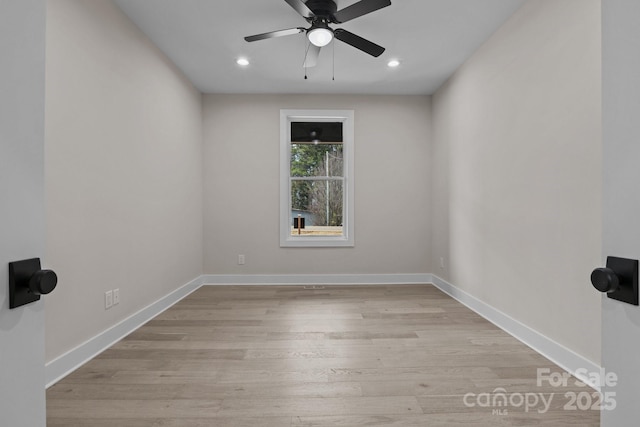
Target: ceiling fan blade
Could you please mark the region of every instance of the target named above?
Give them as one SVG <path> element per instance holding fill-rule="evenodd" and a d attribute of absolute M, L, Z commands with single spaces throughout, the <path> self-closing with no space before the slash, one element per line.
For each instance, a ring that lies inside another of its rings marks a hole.
<path fill-rule="evenodd" d="M 391 0 L 362 0 L 354 4 L 336 12 L 333 16 L 335 23 L 343 23 L 391 5 Z"/>
<path fill-rule="evenodd" d="M 317 63 L 317 61 L 321 48 L 311 43 L 309 43 L 309 47 L 308 47 L 303 65 L 304 68 L 315 67 Z"/>
<path fill-rule="evenodd" d="M 278 37 L 291 35 L 298 34 L 305 31 L 305 28 L 299 27 L 300 28 L 295 28 L 276 31 L 269 32 L 250 36 L 245 37 L 246 42 L 251 42 L 261 40 Z"/>
<path fill-rule="evenodd" d="M 343 29 L 335 29 L 334 34 L 335 38 L 356 48 L 375 57 L 380 56 L 386 49 L 370 41 L 363 38 Z"/>
<path fill-rule="evenodd" d="M 305 18 L 307 19 L 315 17 L 315 15 L 306 5 L 302 0 L 284 0 L 301 15 Z"/>

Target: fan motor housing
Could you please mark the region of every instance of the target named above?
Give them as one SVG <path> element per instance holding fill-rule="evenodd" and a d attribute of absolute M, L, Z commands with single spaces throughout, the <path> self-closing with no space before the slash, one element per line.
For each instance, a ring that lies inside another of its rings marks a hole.
<path fill-rule="evenodd" d="M 331 0 L 308 0 L 305 4 L 316 16 L 322 18 L 326 19 L 330 19 L 337 11 L 337 6 L 335 2 Z M 311 21 L 315 20 L 312 17 Z"/>

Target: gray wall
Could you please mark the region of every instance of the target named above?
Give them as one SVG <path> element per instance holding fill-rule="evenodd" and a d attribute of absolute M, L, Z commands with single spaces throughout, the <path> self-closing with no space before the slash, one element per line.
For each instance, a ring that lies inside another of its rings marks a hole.
<path fill-rule="evenodd" d="M 433 272 L 474 296 L 597 364 L 600 360 L 600 299 L 589 286 L 589 274 L 594 265 L 599 263 L 601 247 L 601 116 L 600 71 L 600 2 L 596 0 L 530 0 L 517 12 L 476 52 L 434 96 L 433 245 Z M 445 267 L 438 266 L 442 257 Z"/>
<path fill-rule="evenodd" d="M 46 160 L 46 211 L 47 259 L 60 275 L 59 289 L 47 300 L 47 360 L 53 359 L 202 274 L 202 143 L 201 96 L 174 66 L 111 1 L 53 0 L 48 3 L 47 17 Z M 106 311 L 104 307 L 104 292 L 120 288 L 121 303 Z"/>
<path fill-rule="evenodd" d="M 44 186 L 43 173 L 44 131 L 45 5 L 43 0 L 22 0 L 18 1 L 0 1 L 0 119 L 0 338 L 0 425 L 15 427 L 45 427 L 44 350 L 44 304 L 42 300 L 13 310 L 9 310 L 8 279 L 8 262 L 44 256 Z"/>
<path fill-rule="evenodd" d="M 640 259 L 640 194 L 638 189 L 640 181 L 640 78 L 640 28 L 638 24 L 640 17 L 640 3 L 636 0 L 604 0 L 602 4 L 603 68 L 603 169 L 604 201 L 603 258 L 600 265 L 604 265 L 606 256 L 610 255 L 635 259 Z M 619 380 L 617 385 L 604 388 L 608 392 L 614 392 L 617 408 L 613 411 L 602 411 L 602 427 L 636 426 L 640 417 L 640 407 L 637 400 L 640 395 L 640 308 L 602 297 L 602 364 L 606 371 L 616 374 Z"/>
<path fill-rule="evenodd" d="M 205 95 L 204 100 L 204 166 L 205 170 L 204 215 L 205 272 L 220 274 L 295 274 L 426 273 L 430 272 L 430 152 L 430 98 L 425 96 L 335 96 Z M 355 113 L 355 248 L 279 248 L 279 109 L 309 109 L 352 109 Z M 246 254 L 246 265 L 237 265 L 237 254 Z M 409 225 L 409 216 L 416 222 Z"/>

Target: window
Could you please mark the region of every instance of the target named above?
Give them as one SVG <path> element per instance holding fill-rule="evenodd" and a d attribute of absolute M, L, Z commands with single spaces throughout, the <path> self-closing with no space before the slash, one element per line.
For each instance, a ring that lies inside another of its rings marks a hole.
<path fill-rule="evenodd" d="M 353 144 L 353 110 L 281 110 L 281 142 L 280 153 L 281 157 L 280 208 L 280 244 L 285 247 L 298 246 L 354 246 L 353 223 L 354 214 L 353 191 Z"/>

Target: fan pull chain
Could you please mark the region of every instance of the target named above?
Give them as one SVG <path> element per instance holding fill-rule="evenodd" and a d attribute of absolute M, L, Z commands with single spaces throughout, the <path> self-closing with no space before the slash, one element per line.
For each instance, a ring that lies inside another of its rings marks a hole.
<path fill-rule="evenodd" d="M 306 42 L 305 45 L 306 45 L 305 49 L 305 53 L 303 62 L 304 74 L 304 79 L 307 80 L 307 72 L 306 61 L 308 53 L 310 46 L 310 42 Z"/>
<path fill-rule="evenodd" d="M 332 62 L 332 81 L 335 81 L 335 40 L 332 44 L 332 57 L 333 55 Z"/>

